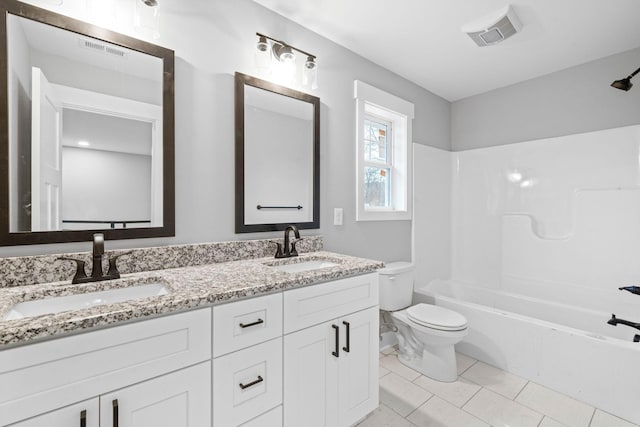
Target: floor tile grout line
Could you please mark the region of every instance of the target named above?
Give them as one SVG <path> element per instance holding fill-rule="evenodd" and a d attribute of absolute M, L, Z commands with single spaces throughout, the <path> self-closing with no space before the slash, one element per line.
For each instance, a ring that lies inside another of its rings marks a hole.
<path fill-rule="evenodd" d="M 483 419 L 476 415 L 461 407 L 462 408 L 459 408 L 461 411 L 478 420 L 490 426 L 491 427 L 493 427 L 490 423 L 489 421 Z M 480 390 L 477 391 L 476 394 L 480 392 Z M 468 402 L 464 404 L 466 405 Z"/>
<path fill-rule="evenodd" d="M 478 392 L 478 393 L 483 389 L 498 396 L 500 396 L 511 402 L 523 407 L 539 415 L 541 415 L 541 423 L 545 416 L 546 417 L 552 418 L 552 417 L 545 413 L 543 413 L 536 409 L 532 408 L 527 405 L 520 402 L 516 402 L 515 400 L 511 400 L 507 397 L 490 389 L 483 386 L 482 387 Z M 460 409 L 462 409 L 466 412 L 468 411 L 463 408 Z"/>
<path fill-rule="evenodd" d="M 547 389 L 553 392 L 560 394 L 560 395 L 572 400 L 585 405 L 592 409 L 591 417 L 589 423 L 584 427 L 590 427 L 592 421 L 595 414 L 595 412 L 598 408 L 587 403 L 579 400 L 567 395 L 530 380 L 528 380 L 526 385 L 521 390 L 513 401 L 533 411 L 538 413 L 542 413 L 543 417 L 547 417 L 557 422 L 559 422 L 552 416 L 548 414 L 540 412 L 538 409 L 535 409 L 524 403 L 514 400 L 521 394 L 525 387 L 531 383 Z"/>
<path fill-rule="evenodd" d="M 404 417 L 403 418 L 409 422 L 408 417 L 409 417 L 421 407 L 431 400 L 435 395 L 435 394 L 428 392 L 432 395 L 419 405 L 406 416 Z"/>
<path fill-rule="evenodd" d="M 468 399 L 461 405 L 460 409 L 463 409 L 465 405 L 466 405 L 481 391 L 484 387 L 480 385 L 480 388 Z"/>
<path fill-rule="evenodd" d="M 527 380 L 523 386 L 513 398 L 512 400 L 515 402 L 516 402 L 516 400 L 522 392 L 527 386 L 532 381 Z M 519 401 L 518 403 L 520 403 Z"/>
<path fill-rule="evenodd" d="M 596 409 L 594 406 L 588 425 L 588 427 L 590 427 L 592 423 L 595 416 Z"/>
<path fill-rule="evenodd" d="M 466 372 L 478 362 L 478 360 L 473 358 L 474 362 L 458 374 L 458 376 L 460 376 L 464 373 Z M 468 355 L 467 357 L 469 357 Z"/>

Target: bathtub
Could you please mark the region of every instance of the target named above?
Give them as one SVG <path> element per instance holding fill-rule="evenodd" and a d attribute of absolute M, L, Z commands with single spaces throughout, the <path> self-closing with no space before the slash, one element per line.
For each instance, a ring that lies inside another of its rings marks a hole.
<path fill-rule="evenodd" d="M 542 283 L 537 284 L 507 280 L 506 290 L 496 290 L 449 280 L 436 280 L 414 292 L 415 302 L 433 303 L 456 311 L 467 317 L 469 333 L 465 339 L 455 347 L 457 351 L 560 392 L 640 425 L 640 344 L 632 341 L 637 330 L 623 325 L 614 327 L 606 323 L 613 311 L 620 318 L 640 322 L 640 296 L 610 291 L 580 289 L 581 293 L 572 296 L 571 288 L 554 286 Z M 568 303 L 574 299 L 585 303 L 581 306 Z M 629 315 L 635 311 L 635 317 Z"/>

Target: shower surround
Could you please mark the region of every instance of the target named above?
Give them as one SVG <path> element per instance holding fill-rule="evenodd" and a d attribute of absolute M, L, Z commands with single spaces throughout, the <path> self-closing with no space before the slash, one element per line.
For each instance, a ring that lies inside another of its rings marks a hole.
<path fill-rule="evenodd" d="M 417 172 L 415 187 L 420 200 L 416 202 L 414 233 L 414 254 L 417 265 L 438 251 L 428 239 L 435 234 L 442 241 L 450 232 L 449 275 L 442 267 L 438 273 L 423 267 L 416 279 L 417 297 L 436 295 L 435 302 L 462 311 L 469 319 L 470 336 L 458 346 L 458 350 L 491 364 L 538 382 L 638 423 L 640 412 L 634 402 L 619 400 L 625 395 L 631 398 L 640 394 L 640 386 L 622 379 L 640 377 L 640 370 L 635 363 L 616 363 L 615 371 L 621 375 L 590 376 L 590 372 L 608 372 L 610 361 L 634 360 L 640 357 L 640 344 L 632 341 L 637 330 L 621 325 L 616 327 L 606 324 L 613 312 L 620 318 L 640 323 L 640 296 L 617 290 L 622 286 L 640 284 L 640 125 L 452 153 L 415 146 L 416 168 L 439 170 L 438 183 L 429 182 Z M 549 332 L 557 339 L 548 340 L 530 332 L 534 326 L 517 329 L 528 344 L 512 346 L 508 338 L 519 325 L 543 325 L 550 331 L 567 331 L 564 339 L 555 332 Z M 439 231 L 429 218 L 451 217 L 447 231 Z M 535 307 L 555 307 L 556 316 L 545 308 L 536 313 Z M 548 366 L 556 366 L 568 375 L 559 375 Z M 479 291 L 492 297 L 476 298 Z M 448 186 L 450 201 L 443 196 Z M 504 301 L 525 301 L 513 305 Z M 586 344 L 577 346 L 578 337 Z"/>

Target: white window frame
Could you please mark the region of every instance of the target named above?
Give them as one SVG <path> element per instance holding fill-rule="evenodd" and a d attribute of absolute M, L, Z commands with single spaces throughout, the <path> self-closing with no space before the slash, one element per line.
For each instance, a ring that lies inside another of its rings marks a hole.
<path fill-rule="evenodd" d="M 412 173 L 411 169 L 412 161 L 412 120 L 414 116 L 414 105 L 410 102 L 360 81 L 356 80 L 354 84 L 354 97 L 356 101 L 356 145 L 357 149 L 356 186 L 356 221 L 407 220 L 412 220 Z M 364 167 L 369 166 L 382 166 L 382 164 L 365 161 L 364 152 L 364 124 L 366 116 L 383 120 L 391 123 L 390 150 L 389 154 L 391 158 L 390 195 L 390 207 L 386 208 L 365 207 L 364 200 Z"/>

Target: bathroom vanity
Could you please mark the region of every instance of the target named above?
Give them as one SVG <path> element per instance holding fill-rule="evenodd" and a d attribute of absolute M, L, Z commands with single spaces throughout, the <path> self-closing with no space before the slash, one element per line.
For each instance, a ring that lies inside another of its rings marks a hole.
<path fill-rule="evenodd" d="M 182 426 L 347 426 L 355 423 L 378 406 L 378 274 L 379 262 L 323 252 L 315 252 L 283 260 L 261 258 L 130 274 L 117 281 L 104 281 L 97 287 L 132 287 L 151 280 L 165 284 L 167 294 L 70 311 L 0 322 L 0 426 L 32 427 L 105 426 L 175 427 Z M 0 316 L 4 316 L 10 304 L 35 295 L 59 296 L 75 292 L 68 283 L 58 283 L 0 288 Z"/>

